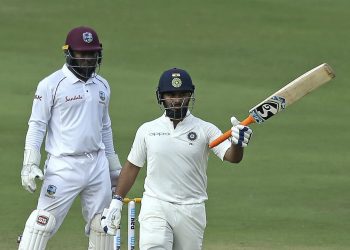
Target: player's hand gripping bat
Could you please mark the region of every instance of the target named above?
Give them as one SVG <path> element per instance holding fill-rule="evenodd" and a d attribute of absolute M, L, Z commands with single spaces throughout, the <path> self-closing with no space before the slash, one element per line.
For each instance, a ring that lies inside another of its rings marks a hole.
<path fill-rule="evenodd" d="M 282 88 L 260 103 L 254 107 L 249 111 L 249 116 L 241 122 L 241 124 L 247 126 L 252 123 L 262 123 L 271 117 L 283 110 L 288 106 L 292 104 L 307 94 L 313 91 L 324 84 L 328 82 L 335 77 L 334 71 L 332 69 L 327 63 L 323 63 L 300 76 Z M 212 148 L 216 146 L 227 139 L 231 136 L 231 130 L 228 130 L 222 135 L 210 143 L 208 147 Z"/>

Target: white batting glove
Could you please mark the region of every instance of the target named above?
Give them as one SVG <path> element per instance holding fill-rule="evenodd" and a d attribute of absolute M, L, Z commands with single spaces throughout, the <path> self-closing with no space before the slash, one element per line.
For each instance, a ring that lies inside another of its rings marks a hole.
<path fill-rule="evenodd" d="M 35 179 L 37 178 L 43 181 L 44 177 L 44 176 L 42 172 L 39 168 L 40 160 L 40 154 L 37 150 L 26 149 L 24 152 L 23 169 L 22 167 L 21 176 L 22 185 L 28 192 L 32 193 L 36 190 L 36 186 Z"/>
<path fill-rule="evenodd" d="M 233 126 L 231 129 L 231 133 L 232 137 L 231 136 L 232 143 L 242 147 L 247 147 L 248 144 L 250 140 L 251 136 L 253 132 L 252 131 L 248 126 L 240 125 L 240 123 L 235 117 L 231 117 L 231 122 Z"/>
<path fill-rule="evenodd" d="M 121 217 L 121 213 L 123 204 L 122 199 L 120 196 L 114 196 L 112 200 L 108 209 L 105 208 L 102 214 L 101 221 L 101 226 L 106 234 L 112 235 L 116 235 L 117 229 L 119 228 Z"/>

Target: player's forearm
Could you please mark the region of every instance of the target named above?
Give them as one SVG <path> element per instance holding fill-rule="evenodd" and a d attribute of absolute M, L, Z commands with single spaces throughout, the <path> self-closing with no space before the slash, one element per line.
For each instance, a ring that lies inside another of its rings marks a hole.
<path fill-rule="evenodd" d="M 224 158 L 224 160 L 225 160 L 232 163 L 238 163 L 243 159 L 243 155 L 244 151 L 243 147 L 237 146 L 239 145 L 232 144 L 230 148 L 226 151 Z"/>
<path fill-rule="evenodd" d="M 134 183 L 139 172 L 140 168 L 134 165 L 128 161 L 126 161 L 121 171 L 118 181 L 116 189 L 115 194 L 120 196 L 124 198 L 130 190 L 132 187 Z"/>

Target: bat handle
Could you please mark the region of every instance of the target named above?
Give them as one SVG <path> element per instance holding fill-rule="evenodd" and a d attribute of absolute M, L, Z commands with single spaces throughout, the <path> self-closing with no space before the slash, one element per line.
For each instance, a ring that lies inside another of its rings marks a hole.
<path fill-rule="evenodd" d="M 231 135 L 231 129 L 230 129 L 209 144 L 209 148 L 212 148 L 218 145 L 229 138 Z M 250 115 L 247 118 L 240 122 L 241 125 L 247 126 L 255 122 L 254 118 Z"/>

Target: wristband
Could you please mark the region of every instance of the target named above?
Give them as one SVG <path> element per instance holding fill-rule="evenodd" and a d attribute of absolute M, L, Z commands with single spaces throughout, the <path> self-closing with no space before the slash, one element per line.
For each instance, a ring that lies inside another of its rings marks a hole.
<path fill-rule="evenodd" d="M 123 197 L 119 195 L 114 195 L 113 194 L 112 199 L 116 199 L 122 202 L 123 202 Z"/>

